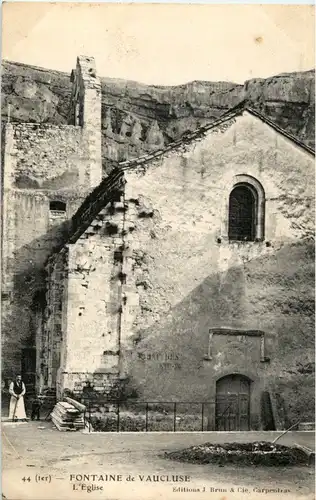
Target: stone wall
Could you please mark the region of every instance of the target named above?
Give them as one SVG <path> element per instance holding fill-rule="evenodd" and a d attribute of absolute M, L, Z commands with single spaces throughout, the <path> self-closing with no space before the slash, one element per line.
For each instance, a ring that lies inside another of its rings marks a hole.
<path fill-rule="evenodd" d="M 120 324 L 123 277 L 122 270 L 122 252 L 124 244 L 124 229 L 125 207 L 122 196 L 123 180 L 123 173 L 113 171 L 86 199 L 73 218 L 68 235 L 68 245 L 52 256 L 47 269 L 48 281 L 45 338 L 60 340 L 56 331 L 56 320 L 61 327 L 62 342 L 57 345 L 56 357 L 60 360 L 57 380 L 43 374 L 56 371 L 49 352 L 49 341 L 47 340 L 41 358 L 41 388 L 54 387 L 57 381 L 57 392 L 59 397 L 65 389 L 79 395 L 87 381 L 93 382 L 96 393 L 110 390 L 118 378 L 120 353 Z M 56 291 L 60 306 L 60 311 L 54 312 L 54 302 L 56 298 Z M 62 284 L 60 272 L 62 268 Z"/>
<path fill-rule="evenodd" d="M 69 229 L 69 217 L 73 214 L 81 203 L 83 199 L 76 193 L 70 192 L 60 195 L 58 191 L 49 191 L 51 192 L 13 189 L 7 192 L 4 197 L 8 207 L 8 215 L 5 219 L 4 226 L 2 288 L 2 292 L 5 296 L 6 310 L 3 310 L 2 322 L 3 359 L 2 368 L 7 377 L 12 377 L 15 371 L 21 371 L 21 349 L 26 346 L 35 348 L 36 327 L 34 323 L 33 303 L 38 300 L 42 301 L 45 297 L 45 262 L 57 246 L 65 239 Z M 63 199 L 67 204 L 67 214 L 52 215 L 49 206 L 51 197 L 55 199 Z"/>
<path fill-rule="evenodd" d="M 66 388 L 80 394 L 87 381 L 93 382 L 97 391 L 107 393 L 115 380 L 128 379 L 141 400 L 180 401 L 215 401 L 217 379 L 232 373 L 239 373 L 251 379 L 251 428 L 262 428 L 264 424 L 260 405 L 263 392 L 270 391 L 285 416 L 281 427 L 298 418 L 312 419 L 313 369 L 313 242 L 309 239 L 313 232 L 313 155 L 293 143 L 256 117 L 245 112 L 221 127 L 208 132 L 197 141 L 146 162 L 139 160 L 137 165 L 122 165 L 126 182 L 123 199 L 108 205 L 96 216 L 99 200 L 105 196 L 107 184 L 115 186 L 117 174 L 113 174 L 99 186 L 81 208 L 81 236 L 69 245 L 67 297 L 64 303 L 67 319 L 62 349 L 62 363 L 59 375 L 59 392 Z M 227 235 L 227 202 L 234 184 L 246 179 L 260 183 L 265 201 L 263 238 L 254 242 L 229 242 Z M 210 349 L 210 330 L 219 332 Z M 214 411 L 209 411 L 209 427 L 214 429 Z M 227 329 L 232 330 L 232 338 L 227 335 Z"/>
<path fill-rule="evenodd" d="M 58 392 L 59 396 L 66 389 L 79 394 L 87 381 L 93 382 L 95 392 L 106 392 L 113 386 L 112 382 L 119 378 L 120 370 L 121 332 L 121 322 L 124 281 L 122 266 L 122 250 L 124 243 L 124 201 L 110 204 L 100 212 L 97 218 L 76 243 L 67 246 L 67 269 L 66 292 L 64 296 L 62 307 L 63 320 L 63 340 L 60 357 L 61 361 L 58 376 Z"/>
<path fill-rule="evenodd" d="M 292 423 L 299 415 L 305 420 L 311 419 L 313 414 L 313 313 L 313 241 L 309 239 L 313 234 L 314 164 L 313 156 L 295 145 L 258 119 L 245 113 L 224 130 L 207 134 L 206 138 L 190 146 L 182 153 L 174 153 L 140 166 L 138 172 L 126 170 L 126 200 L 130 207 L 126 215 L 131 220 L 133 228 L 126 240 L 134 259 L 134 265 L 130 274 L 139 298 L 139 309 L 132 306 L 128 313 L 128 325 L 122 332 L 126 348 L 124 370 L 133 379 L 141 398 L 148 400 L 215 400 L 215 381 L 222 376 L 235 372 L 247 375 L 254 383 L 253 407 L 257 406 L 262 390 L 269 390 L 284 402 L 287 421 Z M 265 195 L 265 236 L 263 241 L 231 243 L 227 242 L 227 201 L 231 190 L 240 175 L 257 179 L 263 187 Z M 242 331 L 251 329 L 264 331 L 268 362 L 256 361 L 260 349 L 250 351 L 251 363 L 238 348 L 233 355 L 223 349 L 215 360 L 204 360 L 208 350 L 210 328 L 227 327 Z M 262 425 L 259 409 L 253 417 L 253 427 Z"/>
<path fill-rule="evenodd" d="M 45 388 L 55 388 L 57 381 L 57 372 L 60 366 L 61 360 L 61 347 L 63 339 L 64 319 L 62 312 L 66 294 L 67 278 L 68 265 L 67 267 L 68 255 L 66 249 L 53 255 L 49 260 L 46 269 L 47 280 L 46 281 L 46 295 L 44 315 L 44 323 L 43 328 L 39 331 L 36 339 L 37 355 L 37 387 L 40 393 Z"/>
<path fill-rule="evenodd" d="M 3 221 L 3 257 L 2 290 L 7 294 L 6 307 L 3 316 L 3 348 L 5 353 L 3 367 L 4 372 L 10 377 L 17 371 L 21 371 L 21 349 L 26 346 L 31 347 L 35 346 L 35 334 L 32 307 L 33 298 L 41 289 L 44 294 L 45 286 L 44 263 L 56 246 L 64 240 L 69 228 L 69 220 L 80 205 L 91 188 L 87 186 L 85 173 L 88 167 L 88 154 L 80 127 L 52 126 L 42 126 L 31 124 L 7 124 L 6 129 L 6 138 L 4 162 Z M 50 211 L 50 202 L 57 200 L 66 203 L 65 213 L 59 213 Z"/>
<path fill-rule="evenodd" d="M 206 270 L 214 271 L 218 265 L 220 270 L 271 253 L 282 244 L 313 233 L 312 207 L 313 203 L 313 156 L 296 147 L 258 119 L 243 114 L 226 131 L 209 133 L 206 138 L 188 147 L 185 153 L 170 153 L 154 162 L 143 165 L 146 173 L 126 170 L 126 199 L 132 203 L 146 204 L 151 208 L 147 217 L 139 217 L 132 235 L 132 244 L 137 246 L 145 261 L 149 281 L 153 282 L 144 294 L 152 310 L 141 321 L 147 324 L 163 311 L 180 301 L 194 283 L 205 278 Z M 246 175 L 258 180 L 265 190 L 265 241 L 261 243 L 240 245 L 236 249 L 227 243 L 227 203 L 230 192 L 239 175 Z M 174 269 L 179 269 L 179 273 L 174 273 Z"/>
<path fill-rule="evenodd" d="M 77 62 L 77 70 L 76 85 L 82 87 L 77 99 L 83 102 L 83 122 L 79 125 L 59 125 L 32 123 L 7 123 L 4 128 L 3 159 L 3 253 L 2 290 L 5 303 L 2 316 L 3 362 L 2 369 L 5 377 L 11 378 L 17 372 L 21 372 L 21 352 L 26 347 L 35 349 L 37 336 L 42 322 L 39 313 L 45 306 L 45 264 L 48 258 L 67 238 L 70 227 L 70 220 L 88 194 L 101 180 L 101 106 L 100 83 L 95 73 L 91 74 L 90 69 L 94 62 L 91 58 L 79 58 Z M 62 210 L 57 210 L 51 203 L 57 201 L 62 203 Z M 29 368 L 35 378 L 35 365 Z M 37 352 L 37 365 L 40 359 Z"/>
<path fill-rule="evenodd" d="M 287 245 L 273 254 L 253 260 L 242 265 L 231 267 L 227 273 L 212 273 L 200 283 L 179 303 L 173 307 L 153 325 L 138 332 L 134 348 L 126 354 L 126 368 L 142 400 L 183 401 L 196 401 L 215 402 L 216 381 L 223 376 L 233 373 L 239 373 L 250 378 L 255 390 L 252 407 L 252 422 L 260 426 L 260 401 L 261 391 L 266 390 L 277 396 L 283 404 L 286 417 L 285 425 L 294 423 L 300 419 L 307 421 L 313 420 L 314 402 L 314 344 L 313 321 L 314 312 L 313 267 L 313 242 L 303 242 L 296 245 Z M 238 331 L 240 336 L 232 346 L 226 337 L 219 337 L 214 349 L 213 356 L 208 358 L 210 329 L 225 327 Z M 258 328 L 265 333 L 265 354 L 267 359 L 264 363 L 260 359 L 260 346 L 245 342 L 244 331 Z"/>
<path fill-rule="evenodd" d="M 115 380 L 129 379 L 141 400 L 184 401 L 215 401 L 216 380 L 231 373 L 241 373 L 251 379 L 251 428 L 262 428 L 264 424 L 260 407 L 262 393 L 269 390 L 285 416 L 280 427 L 298 418 L 312 419 L 313 371 L 313 242 L 309 239 L 313 232 L 313 156 L 246 111 L 219 129 L 212 130 L 199 140 L 148 162 L 138 161 L 139 166 L 123 166 L 126 182 L 123 200 L 109 205 L 95 217 L 99 199 L 119 174 L 114 173 L 97 188 L 80 210 L 87 229 L 70 246 L 66 336 L 62 344 L 65 354 L 58 386 L 80 392 L 87 381 L 94 382 L 97 391 L 106 393 Z M 265 199 L 264 238 L 254 242 L 229 242 L 227 236 L 227 203 L 232 186 L 247 177 L 261 183 Z M 213 346 L 210 357 L 210 330 L 221 330 Z M 214 412 L 209 412 L 209 426 L 214 429 Z M 232 340 L 226 333 L 228 328 L 233 332 Z M 249 331 L 260 332 L 260 336 L 249 335 Z M 78 345 L 83 356 L 78 358 Z"/>
<path fill-rule="evenodd" d="M 313 370 L 313 245 L 309 238 L 313 234 L 314 162 L 311 154 L 246 111 L 175 150 L 122 166 L 113 172 L 91 193 L 101 178 L 100 87 L 91 58 L 79 58 L 73 81 L 70 126 L 7 125 L 4 155 L 4 271 L 3 370 L 8 377 L 20 369 L 21 349 L 26 346 L 37 347 L 38 386 L 42 388 L 56 385 L 59 397 L 66 388 L 80 395 L 86 382 L 92 382 L 96 391 L 108 393 L 115 382 L 129 377 L 142 400 L 214 401 L 217 380 L 230 373 L 246 374 L 251 381 L 252 428 L 263 427 L 259 406 L 262 391 L 271 390 L 285 411 L 287 422 L 293 422 L 303 406 L 305 420 L 312 418 Z M 227 235 L 228 198 L 235 183 L 254 180 L 262 185 L 265 208 L 263 237 L 254 242 L 229 243 Z M 107 119 L 107 132 L 115 141 L 119 135 L 134 141 L 128 154 L 132 156 L 145 134 L 136 119 L 113 120 L 112 110 Z M 210 358 L 210 329 L 227 328 L 235 332 L 233 354 L 229 338 L 220 334 Z M 165 140 L 158 123 L 153 122 L 145 131 L 155 149 L 162 146 Z M 45 262 L 67 239 L 69 244 L 49 262 L 48 292 L 45 298 Z M 50 214 L 49 202 L 58 199 L 67 204 L 66 214 Z M 265 354 L 257 338 L 246 335 L 249 330 L 264 332 Z M 127 183 L 122 197 L 121 193 L 123 172 Z M 214 425 L 214 413 L 209 413 L 210 428 Z M 70 224 L 68 219 L 76 212 Z"/>
<path fill-rule="evenodd" d="M 89 160 L 86 149 L 82 143 L 82 131 L 80 127 L 31 124 L 10 124 L 13 130 L 14 144 L 12 152 L 12 164 L 13 185 L 20 189 L 64 189 L 84 185 L 85 175 Z"/>
<path fill-rule="evenodd" d="M 86 182 L 92 187 L 96 186 L 101 182 L 102 174 L 101 145 L 101 84 L 100 80 L 97 76 L 95 62 L 93 57 L 79 56 L 77 59 L 76 69 L 72 72 L 71 79 L 73 83 L 71 106 L 71 112 L 69 118 L 69 123 L 81 126 L 86 146 L 89 165 Z"/>

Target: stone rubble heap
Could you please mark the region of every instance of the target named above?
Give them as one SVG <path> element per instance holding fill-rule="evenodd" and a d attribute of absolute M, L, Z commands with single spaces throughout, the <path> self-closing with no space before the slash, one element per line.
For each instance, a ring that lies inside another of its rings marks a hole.
<path fill-rule="evenodd" d="M 56 427 L 60 431 L 76 431 L 84 428 L 84 419 L 82 411 L 81 411 L 73 405 L 67 402 L 58 402 L 55 406 L 51 415 L 52 421 Z"/>

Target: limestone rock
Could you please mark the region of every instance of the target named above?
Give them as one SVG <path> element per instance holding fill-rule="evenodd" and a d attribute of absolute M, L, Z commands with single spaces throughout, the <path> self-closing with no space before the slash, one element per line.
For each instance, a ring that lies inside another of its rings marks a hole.
<path fill-rule="evenodd" d="M 111 112 L 110 108 L 107 108 L 105 114 L 105 115 L 102 121 L 102 127 L 103 131 L 106 136 L 111 137 L 113 136 L 112 124 L 111 119 Z"/>
<path fill-rule="evenodd" d="M 103 138 L 102 143 L 104 172 L 108 171 L 120 161 L 133 158 L 162 147 L 179 138 L 185 133 L 212 121 L 230 108 L 245 100 L 253 107 L 264 114 L 278 125 L 294 135 L 310 146 L 314 147 L 314 125 L 315 119 L 314 106 L 315 94 L 314 90 L 315 72 L 313 70 L 273 76 L 263 80 L 256 78 L 248 81 L 243 85 L 227 82 L 195 81 L 181 85 L 166 87 L 141 84 L 137 82 L 106 78 L 102 78 L 102 126 Z M 2 103 L 3 123 L 7 120 L 9 110 L 11 121 L 60 123 L 67 123 L 70 101 L 71 85 L 69 75 L 65 73 L 7 61 L 2 62 Z"/>
<path fill-rule="evenodd" d="M 162 133 L 156 120 L 154 120 L 151 124 L 148 130 L 146 138 L 146 141 L 149 147 L 153 149 L 158 149 L 163 147 L 164 145 L 164 138 Z"/>
<path fill-rule="evenodd" d="M 143 130 L 140 120 L 136 118 L 133 124 L 132 128 L 131 139 L 133 142 L 133 143 L 137 144 L 142 140 L 142 136 Z"/>

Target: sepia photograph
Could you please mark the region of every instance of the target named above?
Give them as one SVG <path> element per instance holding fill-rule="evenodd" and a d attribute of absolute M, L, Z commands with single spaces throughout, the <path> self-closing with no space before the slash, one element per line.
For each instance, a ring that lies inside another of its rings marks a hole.
<path fill-rule="evenodd" d="M 315 180 L 315 10 L 313 5 L 85 3 L 9 2 L 2 4 L 1 115 L 1 364 L 2 500 L 315 500 L 315 304 L 314 300 Z"/>

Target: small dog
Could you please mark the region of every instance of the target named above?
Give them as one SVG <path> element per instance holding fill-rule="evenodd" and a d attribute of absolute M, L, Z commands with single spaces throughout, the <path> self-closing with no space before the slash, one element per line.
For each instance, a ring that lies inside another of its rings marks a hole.
<path fill-rule="evenodd" d="M 40 399 L 38 398 L 37 398 L 32 401 L 32 405 L 31 420 L 36 420 L 34 419 L 40 420 L 40 411 L 42 403 Z"/>

